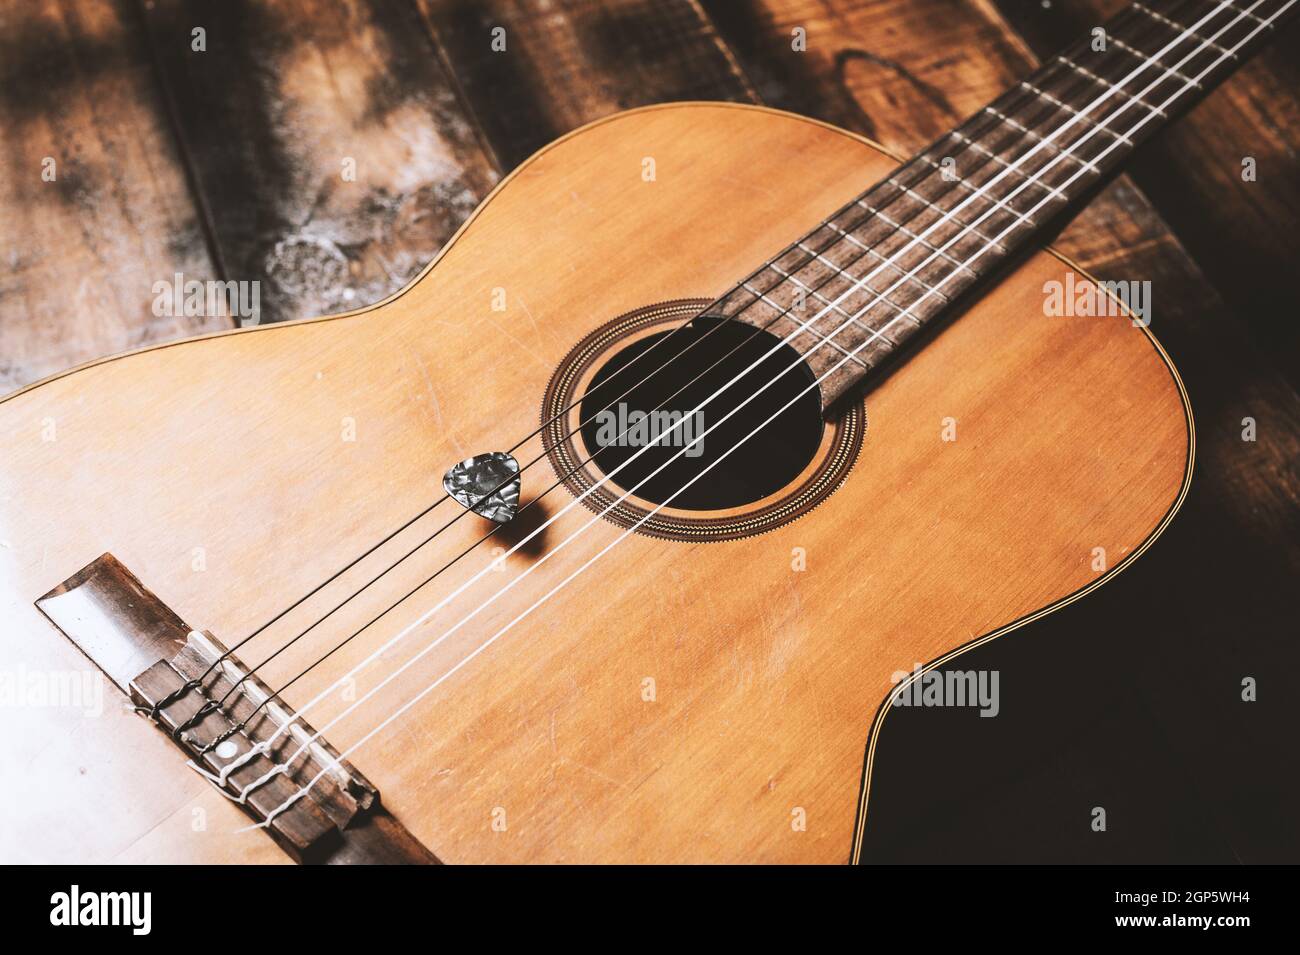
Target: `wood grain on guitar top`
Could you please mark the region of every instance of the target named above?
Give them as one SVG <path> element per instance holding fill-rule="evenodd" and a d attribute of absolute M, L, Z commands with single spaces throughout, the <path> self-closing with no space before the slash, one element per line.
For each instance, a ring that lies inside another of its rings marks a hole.
<path fill-rule="evenodd" d="M 1096 547 L 1113 567 L 1150 537 L 1185 488 L 1190 418 L 1176 377 L 1149 335 L 1124 318 L 1045 317 L 1042 285 L 1069 270 L 1058 257 L 1038 253 L 866 396 L 870 427 L 854 472 L 826 503 L 787 527 L 743 541 L 698 546 L 632 535 L 350 758 L 378 787 L 389 810 L 443 861 L 843 861 L 849 857 L 867 732 L 893 675 L 1093 584 Z M 536 427 L 543 389 L 557 362 L 591 327 L 652 301 L 715 295 L 891 170 L 896 162 L 862 139 L 799 117 L 749 107 L 691 104 L 623 113 L 559 141 L 509 176 L 420 280 L 380 306 L 347 316 L 232 333 L 107 359 L 0 401 L 0 431 L 10 452 L 0 469 L 0 591 L 9 623 L 0 666 L 62 672 L 88 665 L 31 602 L 100 554 L 111 551 L 186 620 L 232 644 L 434 500 L 448 464 L 513 442 Z M 173 747 L 106 688 L 102 719 L 63 709 L 28 709 L 0 726 L 4 784 L 40 794 L 0 821 L 5 857 L 48 860 L 286 861 L 261 833 L 235 834 L 244 817 L 184 766 Z M 339 748 L 358 738 L 621 533 L 600 521 L 562 552 L 554 549 L 592 517 L 578 506 L 420 633 L 358 683 L 361 692 L 546 554 L 555 556 L 367 705 L 328 733 Z M 421 558 L 266 669 L 268 685 L 293 674 L 355 622 L 481 536 L 483 524 L 459 520 Z M 340 656 L 340 666 L 356 662 L 496 556 L 481 548 Z M 239 651 L 248 664 L 282 643 L 323 599 Z M 544 461 L 524 474 L 525 502 L 556 479 Z M 329 682 L 306 680 L 286 696 L 296 706 Z M 539 508 L 552 517 L 572 499 L 553 494 Z M 957 441 L 941 441 L 944 418 L 956 419 Z M 792 570 L 792 549 L 805 549 L 807 570 Z M 535 438 L 516 455 L 526 463 L 541 450 Z M 642 180 L 644 157 L 655 158 L 655 181 Z M 806 812 L 807 831 L 791 828 L 793 809 Z M 505 290 L 506 311 L 492 311 L 494 289 Z"/>

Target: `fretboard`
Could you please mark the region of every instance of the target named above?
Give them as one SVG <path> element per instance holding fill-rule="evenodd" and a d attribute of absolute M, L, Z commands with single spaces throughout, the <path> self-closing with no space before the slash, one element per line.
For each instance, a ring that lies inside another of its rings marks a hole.
<path fill-rule="evenodd" d="M 1140 143 L 1205 95 L 1269 38 L 1300 0 L 1141 0 L 1069 48 L 781 252 L 724 296 L 707 314 L 734 318 L 773 333 L 803 354 L 819 381 L 825 407 L 897 352 L 914 334 L 984 282 L 1122 164 Z"/>

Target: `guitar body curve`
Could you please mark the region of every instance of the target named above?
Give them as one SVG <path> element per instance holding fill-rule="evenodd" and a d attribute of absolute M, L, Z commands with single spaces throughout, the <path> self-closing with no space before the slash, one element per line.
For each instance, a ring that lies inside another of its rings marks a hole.
<path fill-rule="evenodd" d="M 894 677 L 1092 588 L 1141 551 L 1173 515 L 1189 481 L 1193 442 L 1190 409 L 1174 369 L 1149 333 L 1124 317 L 1048 317 L 1043 286 L 1071 270 L 1060 257 L 1038 252 L 865 394 L 869 427 L 851 473 L 818 508 L 757 537 L 698 544 L 633 535 L 577 506 L 564 487 L 548 493 L 536 509 L 555 523 L 474 584 L 498 551 L 480 547 L 344 651 L 330 677 L 313 673 L 285 696 L 296 707 L 462 584 L 465 593 L 320 706 L 317 727 L 470 612 L 477 616 L 328 732 L 337 747 L 349 746 L 450 670 L 451 674 L 349 757 L 378 787 L 387 808 L 444 862 L 847 861 L 864 814 L 863 751 Z M 824 124 L 762 108 L 700 103 L 638 109 L 582 128 L 535 155 L 499 186 L 421 277 L 384 303 L 348 315 L 222 334 L 107 359 L 42 382 L 0 401 L 6 456 L 0 474 L 0 600 L 6 622 L 0 669 L 52 673 L 87 669 L 87 661 L 32 603 L 104 552 L 111 552 L 189 623 L 233 644 L 431 503 L 450 464 L 484 451 L 503 449 L 536 428 L 546 383 L 575 342 L 615 316 L 668 299 L 711 298 L 896 166 L 878 146 Z M 24 708 L 0 730 L 2 784 L 33 796 L 0 824 L 3 856 L 24 861 L 287 862 L 286 856 L 196 774 L 167 740 L 107 685 L 100 716 L 66 708 Z M 483 535 L 483 520 L 458 520 L 414 561 L 266 667 L 273 686 Z M 328 592 L 239 651 L 246 663 L 260 660 L 331 605 Z M 557 480 L 545 457 L 523 473 L 525 502 Z M 457 670 L 452 668 L 527 610 L 527 616 Z M 360 573 L 339 580 L 339 596 L 369 579 Z M 542 451 L 536 437 L 518 453 L 522 465 Z M 530 610 L 553 586 L 576 572 L 572 582 Z"/>

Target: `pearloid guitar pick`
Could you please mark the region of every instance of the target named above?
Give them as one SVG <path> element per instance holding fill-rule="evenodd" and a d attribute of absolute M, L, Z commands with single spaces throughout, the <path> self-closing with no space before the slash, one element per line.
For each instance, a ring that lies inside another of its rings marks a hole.
<path fill-rule="evenodd" d="M 443 486 L 446 492 L 464 507 L 499 524 L 506 524 L 514 517 L 518 507 L 521 486 L 518 463 L 512 455 L 502 452 L 490 452 L 472 457 L 457 464 L 447 471 L 443 479 Z"/>

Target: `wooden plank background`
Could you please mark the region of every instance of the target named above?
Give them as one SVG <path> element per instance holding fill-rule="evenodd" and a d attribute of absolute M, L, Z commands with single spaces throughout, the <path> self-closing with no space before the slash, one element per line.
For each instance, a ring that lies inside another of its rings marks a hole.
<path fill-rule="evenodd" d="M 665 100 L 718 99 L 769 103 L 857 130 L 904 154 L 919 148 L 982 105 L 1058 47 L 1123 5 L 1119 0 L 227 0 L 219 4 L 168 0 L 0 0 L 0 394 L 95 356 L 229 326 L 231 318 L 155 316 L 152 283 L 172 278 L 260 280 L 263 322 L 345 310 L 382 298 L 419 271 L 501 175 L 552 138 L 612 111 Z M 996 640 L 962 665 L 996 667 L 1016 693 L 1000 719 L 970 721 L 947 711 L 903 711 L 889 721 L 876 768 L 867 856 L 877 859 L 1294 860 L 1300 839 L 1282 788 L 1294 784 L 1300 758 L 1284 729 L 1297 725 L 1299 659 L 1288 592 L 1300 570 L 1300 423 L 1296 222 L 1300 216 L 1300 36 L 1295 27 L 1159 140 L 1062 232 L 1057 247 L 1103 279 L 1153 281 L 1156 332 L 1185 376 L 1198 420 L 1199 458 L 1191 497 L 1174 527 L 1138 567 L 1032 639 Z M 1105 798 L 1121 835 L 1091 839 L 1088 811 Z M 1239 702 L 1241 677 L 1260 680 L 1260 702 Z M 1242 157 L 1257 159 L 1258 181 L 1241 181 Z M 1244 417 L 1258 421 L 1258 441 L 1240 440 Z M 792 30 L 806 30 L 807 51 L 791 49 Z M 505 28 L 506 51 L 490 49 L 495 27 Z M 194 29 L 204 30 L 205 51 L 191 49 Z"/>

